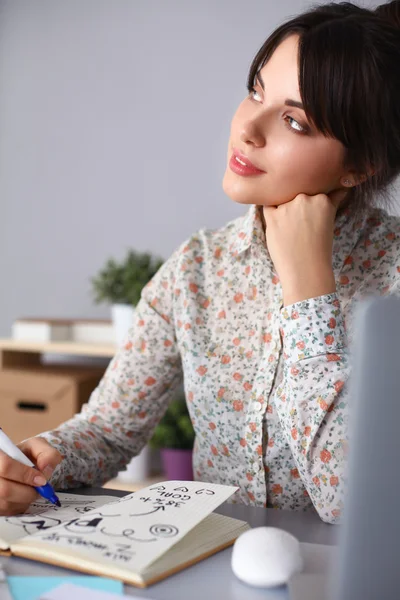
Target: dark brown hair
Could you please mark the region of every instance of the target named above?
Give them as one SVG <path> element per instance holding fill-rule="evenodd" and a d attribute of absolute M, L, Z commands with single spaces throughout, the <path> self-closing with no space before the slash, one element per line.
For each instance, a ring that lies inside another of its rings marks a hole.
<path fill-rule="evenodd" d="M 344 168 L 354 168 L 358 174 L 368 174 L 372 167 L 374 173 L 367 180 L 352 188 L 349 193 L 349 200 L 357 212 L 375 204 L 383 203 L 387 206 L 393 202 L 391 186 L 400 172 L 400 0 L 395 0 L 372 11 L 348 2 L 315 5 L 309 10 L 295 17 L 278 27 L 264 43 L 252 61 L 247 80 L 247 87 L 249 91 L 254 87 L 257 73 L 267 62 L 279 44 L 290 35 L 299 35 L 299 88 L 306 115 L 315 128 L 324 135 L 338 139 L 346 148 Z"/>

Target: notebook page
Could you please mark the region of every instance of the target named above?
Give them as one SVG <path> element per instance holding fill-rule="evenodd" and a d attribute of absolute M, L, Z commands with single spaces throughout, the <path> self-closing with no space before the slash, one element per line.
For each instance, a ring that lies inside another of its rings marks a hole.
<path fill-rule="evenodd" d="M 62 521 L 68 521 L 84 514 L 88 511 L 99 507 L 107 503 L 115 500 L 115 496 L 87 496 L 63 493 L 57 493 L 61 503 L 61 507 L 54 506 L 44 499 L 40 499 L 32 503 L 26 512 L 22 515 L 6 517 L 0 517 L 0 549 L 8 549 L 10 544 L 23 537 L 32 535 L 40 531 L 45 531 L 52 527 L 59 525 Z"/>
<path fill-rule="evenodd" d="M 64 548 L 69 556 L 74 553 L 78 565 L 81 558 L 89 559 L 91 563 L 124 568 L 138 574 L 184 537 L 187 533 L 234 493 L 238 488 L 231 486 L 198 482 L 167 481 L 153 485 L 108 504 L 99 510 L 90 511 L 87 514 L 57 526 L 48 532 L 39 532 L 28 540 L 21 540 L 21 547 L 38 547 L 42 543 L 48 548 L 60 549 L 57 555 L 61 555 Z"/>
<path fill-rule="evenodd" d="M 251 528 L 247 522 L 221 515 L 216 513 L 212 513 L 188 533 L 185 537 L 166 553 L 154 562 L 142 573 L 142 577 L 146 582 L 156 580 L 169 571 L 175 571 L 177 566 L 193 562 L 198 558 L 205 555 L 214 549 L 226 545 Z"/>

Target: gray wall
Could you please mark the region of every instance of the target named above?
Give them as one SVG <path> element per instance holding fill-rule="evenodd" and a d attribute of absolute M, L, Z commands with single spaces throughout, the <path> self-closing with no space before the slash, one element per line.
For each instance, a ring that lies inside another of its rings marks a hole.
<path fill-rule="evenodd" d="M 225 167 L 230 120 L 236 107 L 246 93 L 245 80 L 252 57 L 265 38 L 277 25 L 309 4 L 298 0 L 278 2 L 271 0 L 69 0 L 0 0 L 0 337 L 9 335 L 12 322 L 17 316 L 108 316 L 108 308 L 93 306 L 89 279 L 110 255 L 121 257 L 129 246 L 167 256 L 188 236 L 202 226 L 216 227 L 243 213 L 244 208 L 236 205 L 225 196 L 220 185 Z"/>

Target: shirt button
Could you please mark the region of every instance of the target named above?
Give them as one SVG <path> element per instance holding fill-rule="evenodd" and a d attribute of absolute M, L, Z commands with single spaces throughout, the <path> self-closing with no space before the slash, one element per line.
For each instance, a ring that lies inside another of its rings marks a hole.
<path fill-rule="evenodd" d="M 263 409 L 263 404 L 262 404 L 259 402 L 258 401 L 255 405 L 255 409 L 257 412 L 261 412 Z"/>

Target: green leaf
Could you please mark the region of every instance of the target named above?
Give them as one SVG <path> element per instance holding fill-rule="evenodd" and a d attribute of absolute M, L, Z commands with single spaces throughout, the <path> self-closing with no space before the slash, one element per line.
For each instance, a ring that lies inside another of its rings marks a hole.
<path fill-rule="evenodd" d="M 159 448 L 192 449 L 195 437 L 195 433 L 192 424 L 187 407 L 185 397 L 180 395 L 171 402 L 166 412 L 160 422 L 157 426 L 149 443 L 152 448 Z"/>
<path fill-rule="evenodd" d="M 150 281 L 157 272 L 163 263 L 161 258 L 153 256 L 149 253 L 142 253 L 129 249 L 125 259 L 119 262 L 112 258 L 108 259 L 102 269 L 91 280 L 94 301 L 97 303 L 106 303 L 113 304 L 118 303 L 129 304 L 136 306 L 140 299 L 142 290 L 146 284 Z"/>

